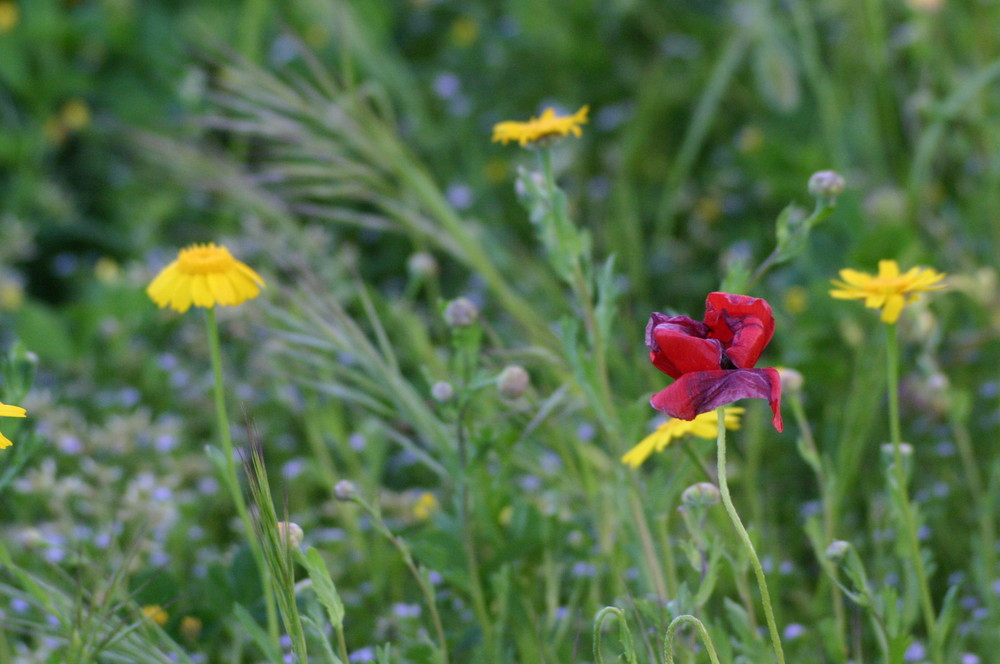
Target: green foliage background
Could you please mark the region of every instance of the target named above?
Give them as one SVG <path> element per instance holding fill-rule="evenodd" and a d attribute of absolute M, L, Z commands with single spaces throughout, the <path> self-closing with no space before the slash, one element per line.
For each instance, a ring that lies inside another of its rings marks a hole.
<path fill-rule="evenodd" d="M 242 404 L 260 429 L 274 497 L 325 558 L 344 603 L 346 647 L 359 658 L 393 643 L 383 661 L 440 661 L 418 584 L 371 514 L 333 499 L 336 482 L 350 479 L 431 574 L 453 661 L 590 661 L 590 625 L 602 606 L 619 605 L 636 633 L 642 661 L 656 661 L 667 618 L 696 608 L 727 661 L 768 661 L 747 566 L 721 513 L 711 515 L 711 587 L 685 557 L 695 536 L 677 512 L 681 490 L 705 476 L 712 445 L 696 439 L 672 447 L 632 474 L 617 459 L 646 433 L 654 414 L 645 402 L 665 381 L 647 362 L 642 333 L 650 311 L 700 316 L 704 298 L 739 261 L 756 266 L 775 246 L 774 221 L 786 206 L 813 207 L 805 182 L 817 169 L 838 169 L 849 187 L 801 255 L 770 272 L 752 293 L 773 303 L 779 330 L 762 364 L 794 367 L 805 376 L 804 405 L 831 480 L 835 538 L 852 541 L 885 605 L 891 592 L 901 595 L 897 659 L 921 633 L 916 597 L 894 535 L 879 444 L 885 440 L 884 344 L 874 312 L 828 298 L 829 281 L 843 266 L 872 271 L 883 257 L 948 272 L 949 291 L 905 312 L 902 322 L 904 435 L 915 448 L 912 478 L 937 607 L 955 603 L 948 657 L 996 652 L 1000 621 L 995 544 L 984 539 L 998 485 L 998 325 L 1000 44 L 994 36 L 1000 10 L 988 2 L 661 2 L 652 0 L 463 2 L 0 0 L 18 11 L 0 38 L 0 337 L 10 350 L 1 400 L 27 406 L 29 417 L 0 461 L 3 539 L 0 661 L 169 661 L 262 661 L 285 655 L 269 635 L 253 561 L 205 449 L 214 443 L 208 352 L 198 315 L 156 311 L 142 289 L 178 248 L 195 241 L 222 241 L 269 281 L 261 300 L 221 312 L 232 413 Z M 795 448 L 803 432 L 786 411 L 787 433 L 775 435 L 760 404 L 750 403 L 744 428 L 732 436 L 734 494 L 768 567 L 781 623 L 806 627 L 786 644 L 790 658 L 845 662 L 838 638 L 873 662 L 883 650 L 863 610 L 834 615 L 835 588 L 821 568 L 826 541 L 809 539 L 819 507 L 816 479 Z M 493 123 L 588 105 L 592 112 L 583 136 L 556 145 L 553 164 L 574 222 L 593 242 L 586 272 L 600 290 L 612 410 L 595 408 L 598 358 L 584 340 L 581 303 L 567 288 L 515 191 L 520 169 L 538 169 L 533 153 L 489 142 Z M 469 295 L 481 308 L 477 333 L 457 336 L 442 322 L 443 301 Z M 497 397 L 493 378 L 513 362 L 529 369 L 532 388 L 514 402 Z M 140 620 L 137 605 L 164 605 L 171 619 L 160 629 Z M 10 377 L 28 372 L 26 350 L 36 354 L 38 377 L 26 395 Z M 125 638 L 98 646 L 80 641 L 103 625 Z M 452 382 L 459 396 L 443 405 L 430 396 L 435 381 Z M 427 521 L 413 514 L 423 492 L 435 495 L 439 507 Z M 302 611 L 323 626 L 322 600 L 302 592 Z M 649 544 L 672 592 L 658 598 Z M 423 274 L 409 262 L 414 253 L 433 256 L 437 271 Z M 200 632 L 182 631 L 184 617 L 198 617 Z M 307 645 L 319 659 L 319 627 Z M 470 521 L 476 571 L 469 573 Z"/>

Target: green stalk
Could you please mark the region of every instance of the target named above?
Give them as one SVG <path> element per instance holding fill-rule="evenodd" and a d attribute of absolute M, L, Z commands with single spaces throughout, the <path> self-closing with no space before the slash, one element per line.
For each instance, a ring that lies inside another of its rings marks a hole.
<path fill-rule="evenodd" d="M 269 635 L 275 644 L 279 644 L 278 620 L 275 605 L 275 600 L 262 552 L 254 535 L 254 530 L 238 480 L 233 455 L 233 447 L 225 401 L 225 393 L 223 384 L 219 335 L 215 307 L 208 307 L 206 317 L 214 381 L 214 396 L 218 431 L 222 444 L 225 466 L 225 480 L 238 513 L 244 525 L 244 529 L 259 573 L 265 600 Z"/>
<path fill-rule="evenodd" d="M 704 643 L 712 664 L 721 664 L 713 643 L 709 634 L 701 621 L 693 615 L 680 615 L 673 619 L 669 625 L 667 631 L 664 641 L 664 659 L 667 664 L 674 664 L 674 659 L 673 654 L 676 632 L 679 626 L 684 623 L 688 623 L 694 625 L 698 631 Z"/>
<path fill-rule="evenodd" d="M 787 401 L 790 405 L 797 424 L 801 432 L 802 444 L 809 456 L 806 460 L 816 475 L 823 515 L 823 534 L 825 542 L 829 543 L 834 540 L 835 522 L 834 503 L 822 464 L 823 460 L 814 439 L 811 427 L 806 416 L 800 396 L 797 391 L 789 391 Z M 847 621 L 843 595 L 835 586 L 831 586 L 831 592 L 834 608 L 837 642 L 842 659 L 846 660 L 849 651 L 845 638 L 847 627 Z"/>
<path fill-rule="evenodd" d="M 769 633 L 778 664 L 785 664 L 783 651 L 774 615 L 764 572 L 752 542 L 733 504 L 727 483 L 726 466 L 726 442 L 725 407 L 721 406 L 715 410 L 718 418 L 717 457 L 717 467 L 719 488 L 723 504 L 732 523 L 749 555 L 754 572 L 757 580 Z"/>
<path fill-rule="evenodd" d="M 898 342 L 895 323 L 888 323 L 886 327 L 887 337 L 887 382 L 891 441 L 893 446 L 894 469 L 898 504 L 919 590 L 921 607 L 931 651 L 932 659 L 935 664 L 943 664 L 940 645 L 937 639 L 935 613 L 921 553 L 913 511 L 908 496 L 907 478 L 902 458 L 898 389 L 898 369 L 899 359 Z"/>

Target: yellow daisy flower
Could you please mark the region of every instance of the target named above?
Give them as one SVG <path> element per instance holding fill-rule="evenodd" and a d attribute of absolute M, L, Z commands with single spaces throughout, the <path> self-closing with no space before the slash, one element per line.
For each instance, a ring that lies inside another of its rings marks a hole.
<path fill-rule="evenodd" d="M 188 310 L 192 304 L 199 307 L 232 306 L 257 297 L 265 285 L 263 279 L 250 267 L 234 258 L 225 247 L 209 244 L 196 244 L 181 250 L 177 259 L 161 271 L 147 289 L 147 293 L 160 308 L 170 307 L 182 313 Z"/>
<path fill-rule="evenodd" d="M 839 272 L 842 281 L 830 280 L 837 288 L 828 292 L 835 299 L 863 299 L 867 308 L 882 309 L 881 320 L 886 323 L 892 324 L 896 323 L 903 308 L 919 298 L 919 293 L 945 289 L 945 284 L 939 283 L 946 275 L 929 268 L 914 267 L 902 275 L 896 260 L 880 260 L 878 276 L 850 269 L 844 269 Z"/>
<path fill-rule="evenodd" d="M 168 622 L 169 618 L 168 614 L 158 605 L 146 605 L 141 608 L 143 614 L 159 626 L 162 627 Z"/>
<path fill-rule="evenodd" d="M 530 143 L 537 143 L 550 137 L 564 137 L 571 134 L 576 137 L 580 137 L 583 133 L 579 125 L 586 124 L 589 107 L 585 105 L 574 114 L 570 116 L 556 116 L 554 108 L 547 108 L 540 117 L 532 118 L 526 122 L 506 121 L 498 123 L 494 126 L 492 141 L 506 144 L 512 141 L 517 141 L 521 147 L 525 147 Z"/>
<path fill-rule="evenodd" d="M 641 465 L 652 453 L 661 451 L 673 441 L 687 435 L 691 435 L 706 439 L 715 439 L 718 434 L 718 419 L 715 411 L 709 411 L 698 415 L 690 421 L 671 418 L 662 424 L 653 432 L 641 441 L 621 458 L 622 463 L 635 468 Z M 738 430 L 740 426 L 740 417 L 746 410 L 742 407 L 726 408 L 725 415 L 725 427 L 730 430 Z"/>
<path fill-rule="evenodd" d="M 432 514 L 438 506 L 438 502 L 434 494 L 429 492 L 422 492 L 412 508 L 412 512 L 414 517 L 421 521 L 429 519 Z"/>
<path fill-rule="evenodd" d="M 0 417 L 15 417 L 22 418 L 26 417 L 26 410 L 22 407 L 7 405 L 0 403 Z M 0 449 L 4 449 L 13 445 L 13 443 L 0 432 Z"/>

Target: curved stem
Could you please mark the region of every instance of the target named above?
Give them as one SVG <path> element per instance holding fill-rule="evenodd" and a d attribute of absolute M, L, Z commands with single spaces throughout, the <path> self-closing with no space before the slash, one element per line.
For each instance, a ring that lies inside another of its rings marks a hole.
<path fill-rule="evenodd" d="M 221 354 L 219 336 L 215 307 L 208 308 L 206 317 L 214 382 L 213 392 L 215 404 L 217 427 L 222 444 L 225 466 L 225 481 L 242 522 L 259 573 L 266 606 L 268 633 L 275 644 L 279 643 L 278 620 L 275 605 L 274 593 L 262 552 L 254 534 L 254 529 L 237 476 L 225 399 L 221 363 Z"/>
<path fill-rule="evenodd" d="M 907 475 L 904 464 L 901 446 L 898 387 L 898 368 L 899 360 L 898 343 L 895 324 L 887 324 L 887 383 L 891 440 L 893 448 L 893 461 L 898 505 L 912 559 L 913 569 L 920 595 L 920 602 L 928 638 L 930 643 L 932 660 L 937 664 L 943 663 L 936 632 L 936 623 L 934 609 L 922 557 L 913 510 L 908 496 Z"/>
<path fill-rule="evenodd" d="M 673 649 L 673 645 L 677 630 L 680 625 L 686 623 L 694 625 L 698 631 L 704 643 L 712 664 L 720 664 L 720 662 L 713 643 L 710 636 L 702 622 L 694 616 L 685 614 L 678 616 L 672 620 L 668 627 L 664 640 L 664 661 L 668 664 L 674 664 Z"/>
<path fill-rule="evenodd" d="M 723 504 L 732 523 L 749 555 L 758 584 L 768 629 L 777 660 L 779 664 L 785 664 L 783 651 L 775 619 L 763 569 L 751 540 L 738 515 L 732 501 L 728 486 L 726 472 L 726 443 L 725 406 L 716 409 L 718 419 L 717 456 L 717 465 L 719 488 Z"/>

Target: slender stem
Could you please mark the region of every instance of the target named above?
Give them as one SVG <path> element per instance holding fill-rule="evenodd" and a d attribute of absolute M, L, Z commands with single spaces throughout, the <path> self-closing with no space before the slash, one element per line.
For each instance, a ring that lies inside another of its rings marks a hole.
<path fill-rule="evenodd" d="M 901 445 L 898 388 L 898 367 L 899 361 L 898 342 L 895 324 L 887 324 L 887 382 L 891 441 L 893 446 L 894 470 L 898 505 L 910 552 L 920 596 L 920 602 L 928 638 L 931 648 L 932 660 L 937 664 L 942 664 L 943 661 L 937 639 L 935 613 L 924 566 L 912 507 L 908 497 L 907 474 L 904 466 Z"/>
<path fill-rule="evenodd" d="M 733 525 L 749 555 L 758 584 L 768 629 L 777 660 L 779 664 L 785 664 L 783 651 L 774 615 L 764 572 L 752 542 L 738 515 L 732 501 L 728 487 L 726 471 L 726 443 L 725 406 L 716 409 L 718 419 L 717 456 L 717 467 L 719 487 L 722 501 Z"/>
<path fill-rule="evenodd" d="M 407 544 L 402 538 L 395 535 L 385 523 L 379 510 L 358 495 L 354 500 L 372 519 L 378 530 L 394 547 L 400 555 L 405 565 L 418 584 L 429 609 L 442 656 L 442 661 L 447 664 L 449 660 L 448 646 L 443 627 L 437 607 L 434 591 L 425 575 L 418 566 L 414 560 Z"/>
<path fill-rule="evenodd" d="M 704 643 L 712 664 L 720 664 L 720 662 L 713 643 L 709 634 L 701 621 L 693 615 L 680 615 L 673 619 L 669 625 L 664 640 L 664 659 L 667 664 L 674 664 L 674 659 L 673 654 L 676 632 L 680 625 L 686 623 L 694 625 L 699 633 Z"/>
<path fill-rule="evenodd" d="M 468 488 L 468 444 L 465 433 L 464 424 L 465 404 L 458 416 L 458 429 L 457 434 L 460 469 L 459 474 L 459 507 L 463 538 L 463 544 L 469 576 L 474 609 L 481 627 L 488 657 L 492 658 L 496 655 L 493 629 L 481 580 L 475 545 L 475 538 L 472 521 L 470 517 L 470 498 Z"/>
<path fill-rule="evenodd" d="M 634 522 L 637 528 L 644 556 L 647 562 L 657 595 L 665 600 L 669 597 L 660 562 L 657 556 L 651 532 L 641 502 L 633 473 L 629 473 L 632 479 L 629 489 L 629 500 Z"/>
<path fill-rule="evenodd" d="M 274 593 L 262 552 L 254 534 L 254 528 L 238 480 L 226 406 L 221 364 L 221 354 L 219 336 L 215 307 L 208 307 L 206 317 L 214 381 L 213 393 L 214 397 L 218 432 L 222 443 L 225 467 L 225 480 L 238 513 L 243 523 L 245 532 L 259 572 L 262 589 L 264 593 L 269 635 L 276 645 L 279 641 L 278 624 Z"/>
<path fill-rule="evenodd" d="M 787 397 L 797 424 L 800 430 L 802 443 L 812 459 L 806 459 L 816 475 L 822 509 L 824 541 L 828 543 L 834 541 L 835 523 L 834 501 L 831 496 L 830 487 L 823 468 L 823 461 L 817 446 L 798 391 L 788 391 Z M 834 584 L 831 589 L 834 608 L 837 642 L 844 660 L 846 660 L 849 651 L 846 639 L 847 621 L 843 595 Z"/>

